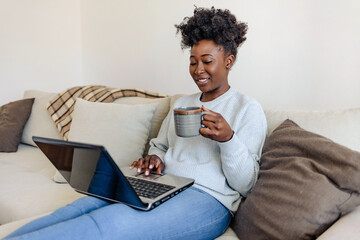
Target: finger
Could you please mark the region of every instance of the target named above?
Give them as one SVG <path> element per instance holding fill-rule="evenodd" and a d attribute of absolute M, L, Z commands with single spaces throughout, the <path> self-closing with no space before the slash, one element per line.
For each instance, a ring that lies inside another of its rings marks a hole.
<path fill-rule="evenodd" d="M 162 165 L 162 163 L 161 159 L 157 158 L 155 162 L 155 166 L 157 170 L 158 169 L 160 165 L 161 163 Z"/>
<path fill-rule="evenodd" d="M 161 174 L 164 168 L 164 165 L 160 159 L 159 160 L 160 162 L 158 167 L 157 168 L 157 174 Z"/>
<path fill-rule="evenodd" d="M 147 155 L 144 157 L 143 166 L 141 167 L 146 168 L 147 168 L 149 164 L 150 158 L 151 160 L 151 155 Z"/>
<path fill-rule="evenodd" d="M 199 131 L 202 136 L 207 138 L 212 139 L 214 138 L 214 132 L 209 128 L 200 128 L 200 130 Z"/>
<path fill-rule="evenodd" d="M 144 158 L 141 158 L 140 160 L 139 158 L 137 171 L 138 173 L 142 172 L 143 165 L 144 161 Z"/>
<path fill-rule="evenodd" d="M 204 116 L 203 114 L 202 125 L 203 125 L 210 128 L 211 127 L 216 127 L 222 123 L 222 119 L 223 119 L 221 115 L 219 114 L 215 115 L 205 114 Z"/>
<path fill-rule="evenodd" d="M 160 158 L 158 158 L 156 164 L 156 169 L 158 174 L 161 174 L 164 169 L 165 166 L 163 162 Z"/>
<path fill-rule="evenodd" d="M 223 118 L 221 114 L 217 113 L 214 113 L 214 112 L 210 114 L 204 114 L 202 118 L 204 120 L 213 122 L 217 123 L 215 122 L 220 122 Z"/>
<path fill-rule="evenodd" d="M 130 167 L 130 169 L 131 169 L 135 168 L 138 164 L 138 161 L 134 161 Z"/>
<path fill-rule="evenodd" d="M 220 127 L 220 128 L 217 126 L 215 124 L 213 128 L 200 128 L 200 130 L 199 131 L 202 136 L 219 142 L 225 142 L 231 139 L 234 134 L 234 131 L 230 128 L 224 128 Z"/>
<path fill-rule="evenodd" d="M 212 129 L 216 127 L 216 123 L 213 121 L 206 120 L 202 120 L 201 124 L 205 127 L 203 128 L 207 128 Z"/>
<path fill-rule="evenodd" d="M 207 108 L 206 108 L 203 104 L 201 108 L 203 110 L 201 111 L 207 112 L 203 115 L 205 116 L 206 115 L 215 115 L 219 114 Z"/>
<path fill-rule="evenodd" d="M 146 157 L 144 162 L 144 166 L 145 176 L 148 176 L 150 173 L 149 165 L 150 159 L 149 157 Z"/>
<path fill-rule="evenodd" d="M 150 158 L 149 164 L 149 168 L 150 170 L 154 168 L 154 165 L 156 168 L 156 163 L 157 157 L 155 155 L 151 155 L 153 156 Z"/>

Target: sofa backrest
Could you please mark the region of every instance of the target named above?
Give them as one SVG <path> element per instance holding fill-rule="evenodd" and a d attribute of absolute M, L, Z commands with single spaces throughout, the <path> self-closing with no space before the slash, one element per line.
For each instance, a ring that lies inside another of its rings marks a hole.
<path fill-rule="evenodd" d="M 304 129 L 326 137 L 333 141 L 349 148 L 360 152 L 360 108 L 356 108 L 354 109 L 333 110 L 323 111 L 287 111 L 265 110 L 265 114 L 268 122 L 268 134 L 269 134 L 286 119 L 291 119 Z"/>
<path fill-rule="evenodd" d="M 311 131 L 329 138 L 334 141 L 345 146 L 360 152 L 360 108 L 354 109 L 335 110 L 323 111 L 297 111 L 291 110 L 287 111 L 273 110 L 265 110 L 265 114 L 268 122 L 268 135 L 286 119 L 290 119 L 294 121 L 299 125 L 306 130 Z M 33 135 L 61 139 L 61 137 L 54 124 L 45 107 L 48 102 L 55 94 L 36 90 L 29 90 L 24 92 L 24 98 L 35 98 L 32 113 L 24 129 L 22 143 L 34 145 L 31 138 Z M 126 97 L 115 100 L 115 103 L 132 104 L 150 104 L 154 102 L 159 102 L 159 104 L 152 121 L 149 135 L 149 139 L 156 137 L 161 126 L 163 120 L 169 112 L 170 106 L 180 97 L 185 94 L 177 94 L 167 98 L 153 99 L 134 97 Z M 146 153 L 149 147 L 148 143 L 145 152 Z"/>

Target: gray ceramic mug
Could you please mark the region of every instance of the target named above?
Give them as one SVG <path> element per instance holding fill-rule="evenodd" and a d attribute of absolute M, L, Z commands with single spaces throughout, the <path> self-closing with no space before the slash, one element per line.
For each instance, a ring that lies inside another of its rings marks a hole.
<path fill-rule="evenodd" d="M 174 115 L 175 129 L 177 136 L 182 137 L 192 137 L 200 135 L 199 131 L 202 126 L 201 124 L 202 116 L 202 115 L 207 113 L 208 112 L 203 112 L 200 107 L 182 107 L 174 109 Z"/>

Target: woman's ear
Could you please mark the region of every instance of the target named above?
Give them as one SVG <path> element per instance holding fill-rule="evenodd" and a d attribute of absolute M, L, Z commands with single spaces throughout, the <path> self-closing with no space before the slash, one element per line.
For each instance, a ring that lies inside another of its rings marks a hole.
<path fill-rule="evenodd" d="M 230 69 L 232 66 L 235 60 L 235 56 L 231 54 L 232 55 L 227 56 L 227 58 L 225 60 L 226 65 L 226 69 Z"/>

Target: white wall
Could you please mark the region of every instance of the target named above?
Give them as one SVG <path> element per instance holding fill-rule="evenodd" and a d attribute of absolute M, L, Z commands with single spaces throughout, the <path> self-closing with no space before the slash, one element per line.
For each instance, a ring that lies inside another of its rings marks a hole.
<path fill-rule="evenodd" d="M 292 109 L 334 109 L 348 107 L 360 107 L 360 19 L 357 14 L 360 10 L 360 2 L 356 0 L 225 0 L 197 0 L 168 1 L 164 0 L 101 0 L 0 0 L 0 105 L 12 100 L 20 98 L 25 89 L 33 88 L 49 91 L 59 91 L 74 85 L 85 84 L 100 84 L 124 88 L 141 88 L 170 94 L 181 93 L 190 93 L 198 91 L 188 72 L 188 51 L 180 50 L 180 37 L 175 34 L 174 24 L 178 23 L 186 16 L 192 15 L 194 3 L 198 6 L 212 6 L 229 9 L 240 19 L 249 24 L 248 39 L 239 50 L 238 59 L 230 75 L 230 84 L 235 88 L 258 99 L 264 108 Z"/>
<path fill-rule="evenodd" d="M 249 24 L 248 39 L 240 49 L 237 62 L 230 76 L 231 86 L 258 99 L 264 108 L 329 109 L 360 106 L 360 19 L 357 15 L 360 11 L 360 2 L 356 0 L 271 0 L 255 1 L 251 0 L 205 1 L 194 1 L 190 0 L 174 1 L 156 0 L 148 1 L 82 0 L 83 66 L 84 80 L 90 83 L 102 84 L 120 87 L 132 87 L 143 88 L 166 93 L 189 93 L 197 91 L 188 73 L 188 51 L 182 52 L 180 48 L 180 37 L 175 35 L 174 24 L 178 23 L 186 16 L 192 15 L 194 2 L 198 6 L 212 6 L 230 9 L 236 16 Z"/>
<path fill-rule="evenodd" d="M 0 0 L 0 105 L 22 98 L 24 90 L 29 89 L 36 89 L 48 91 L 57 91 L 73 85 L 79 85 L 82 79 L 81 66 L 81 55 L 80 0 Z"/>
<path fill-rule="evenodd" d="M 105 1 L 106 5 L 96 0 L 83 0 L 82 5 L 83 47 L 83 65 L 84 79 L 90 83 L 104 84 L 124 88 L 141 88 L 171 94 L 182 92 L 194 92 L 196 88 L 189 78 L 187 70 L 188 62 L 188 56 L 182 52 L 179 46 L 179 41 L 175 36 L 174 24 L 179 22 L 185 15 L 192 11 L 193 5 L 177 3 L 176 1 Z"/>

